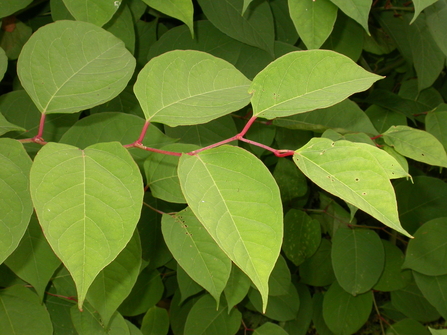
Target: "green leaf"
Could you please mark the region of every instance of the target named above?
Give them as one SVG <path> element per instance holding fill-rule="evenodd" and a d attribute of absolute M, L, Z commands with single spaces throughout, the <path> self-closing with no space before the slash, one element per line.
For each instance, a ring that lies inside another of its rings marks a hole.
<path fill-rule="evenodd" d="M 179 177 L 182 189 L 189 206 L 197 217 L 220 247 L 238 267 L 247 274 L 261 293 L 264 309 L 267 303 L 268 287 L 268 279 L 278 257 L 283 236 L 282 207 L 278 187 L 272 176 L 264 164 L 253 155 L 241 148 L 226 145 L 207 150 L 193 156 L 184 155 L 180 158 L 179 169 Z"/>
<path fill-rule="evenodd" d="M 18 126 L 11 123 L 0 113 L 0 135 L 2 135 L 8 132 L 13 131 L 20 131 L 22 132 L 27 131 L 23 128 Z"/>
<path fill-rule="evenodd" d="M 49 143 L 40 150 L 31 169 L 31 194 L 38 217 L 46 237 L 55 252 L 70 272 L 76 284 L 78 295 L 78 303 L 81 308 L 88 289 L 100 271 L 114 259 L 130 240 L 139 218 L 143 199 L 143 182 L 137 166 L 127 151 L 118 142 L 96 144 L 83 150 L 65 144 Z"/>
<path fill-rule="evenodd" d="M 317 220 L 313 219 L 301 210 L 291 209 L 286 213 L 284 220 L 284 239 L 282 249 L 289 260 L 291 260 L 297 267 L 308 258 L 312 256 L 317 250 L 321 241 L 321 229 L 320 224 Z"/>
<path fill-rule="evenodd" d="M 134 27 L 132 14 L 129 8 L 126 3 L 121 6 L 112 18 L 103 28 L 111 33 L 120 39 L 124 42 L 127 49 L 133 54 L 135 54 L 135 44 L 136 36 Z"/>
<path fill-rule="evenodd" d="M 276 119 L 273 122 L 274 125 L 291 129 L 309 130 L 317 132 L 323 132 L 328 129 L 331 129 L 339 133 L 358 132 L 363 132 L 374 135 L 378 134 L 377 130 L 374 127 L 367 115 L 359 108 L 357 104 L 350 100 L 346 99 L 330 107 L 316 110 L 304 113 Z"/>
<path fill-rule="evenodd" d="M 4 50 L 0 46 L 0 80 L 2 80 L 7 69 L 8 63 L 8 58 Z"/>
<path fill-rule="evenodd" d="M 383 270 L 385 260 L 383 247 L 380 239 L 376 233 L 370 230 L 364 229 L 338 229 L 334 235 L 332 240 L 333 242 L 331 255 L 333 268 L 339 285 L 346 291 L 354 296 L 369 291 L 377 282 Z"/>
<path fill-rule="evenodd" d="M 70 310 L 74 303 L 74 302 L 63 298 L 47 295 L 45 302 L 45 305 L 50 315 L 51 321 L 53 325 L 54 335 L 78 335 L 71 320 Z"/>
<path fill-rule="evenodd" d="M 79 335 L 130 335 L 130 331 L 128 326 L 121 314 L 117 313 L 114 314 L 109 324 L 105 325 L 99 317 L 98 313 L 86 302 L 85 311 L 79 311 L 74 305 L 70 310 L 71 318 L 73 322 L 74 327 Z"/>
<path fill-rule="evenodd" d="M 303 173 L 298 169 L 297 169 L 295 164 L 290 160 L 282 159 L 278 161 L 275 167 L 273 175 L 280 189 L 281 197 L 283 203 L 287 203 L 298 197 L 302 197 L 305 196 L 308 190 L 307 180 Z"/>
<path fill-rule="evenodd" d="M 17 247 L 28 226 L 33 209 L 29 188 L 29 175 L 32 162 L 22 145 L 18 141 L 6 138 L 0 139 L 0 184 L 1 188 L 0 199 L 0 263 L 2 263 Z"/>
<path fill-rule="evenodd" d="M 199 124 L 207 122 L 242 108 L 249 103 L 250 96 L 247 92 L 250 81 L 230 64 L 223 60 L 202 52 L 190 50 L 176 50 L 164 54 L 151 60 L 139 74 L 134 87 L 135 93 L 141 105 L 147 121 L 164 123 L 170 126 Z"/>
<path fill-rule="evenodd" d="M 303 263 L 300 267 L 300 274 L 302 283 L 314 286 L 327 286 L 332 284 L 336 280 L 333 269 L 331 259 L 331 250 L 332 246 L 330 241 L 326 239 L 322 239 L 319 247 L 315 253 Z"/>
<path fill-rule="evenodd" d="M 426 299 L 434 306 L 444 319 L 447 315 L 447 275 L 435 276 L 429 276 L 413 271 L 414 278 L 416 283 L 418 287 L 421 291 Z"/>
<path fill-rule="evenodd" d="M 434 329 L 430 327 L 428 327 L 430 332 L 430 334 L 435 335 L 445 335 L 447 334 L 447 330 L 443 329 L 440 330 Z"/>
<path fill-rule="evenodd" d="M 322 138 L 314 138 L 306 145 L 295 152 L 294 161 L 304 174 L 322 188 L 364 211 L 390 227 L 405 235 L 410 236 L 401 226 L 398 216 L 397 207 L 394 191 L 389 179 L 408 175 L 393 157 L 381 150 L 368 144 L 343 141 L 332 142 L 331 140 Z"/>
<path fill-rule="evenodd" d="M 74 113 L 103 103 L 117 96 L 125 87 L 132 75 L 135 67 L 135 60 L 125 47 L 123 42 L 110 33 L 90 23 L 70 21 L 58 21 L 41 28 L 33 34 L 24 47 L 18 61 L 18 75 L 23 86 L 41 112 L 45 114 L 54 113 Z"/>
<path fill-rule="evenodd" d="M 443 52 L 447 57 L 447 42 L 443 33 L 447 27 L 447 4 L 445 0 L 438 0 L 432 5 L 425 9 L 427 27 L 431 34 L 437 45 Z"/>
<path fill-rule="evenodd" d="M 187 317 L 185 325 L 184 335 L 222 335 L 235 334 L 241 325 L 242 315 L 238 310 L 234 308 L 229 312 L 227 306 L 223 304 L 223 298 L 221 301 L 217 311 L 214 299 L 209 295 L 203 295 L 192 307 Z"/>
<path fill-rule="evenodd" d="M 447 126 L 447 104 L 442 103 L 434 110 L 428 112 L 425 119 L 426 129 L 427 133 L 428 132 L 437 138 L 441 142 L 445 149 L 447 149 L 447 135 L 444 130 Z"/>
<path fill-rule="evenodd" d="M 381 77 L 366 71 L 345 56 L 329 50 L 311 50 L 309 51 L 298 51 L 289 53 L 279 58 L 270 64 L 255 77 L 249 91 L 253 95 L 251 100 L 255 116 L 271 119 L 302 113 L 316 109 L 328 107 L 342 101 L 352 94 L 368 88 Z"/>
<path fill-rule="evenodd" d="M 233 38 L 247 44 L 267 51 L 270 55 L 274 56 L 274 28 L 273 17 L 268 2 L 261 0 L 256 2 L 257 6 L 251 5 L 242 16 L 243 4 L 243 0 L 219 0 L 215 1 L 199 0 L 199 4 L 208 20 L 215 26 L 224 33 Z"/>
<path fill-rule="evenodd" d="M 286 43 L 290 45 L 295 45 L 298 39 L 299 38 L 290 15 L 288 0 L 273 0 L 269 1 L 274 20 L 276 40 Z"/>
<path fill-rule="evenodd" d="M 404 268 L 408 268 L 426 275 L 432 276 L 447 275 L 447 233 L 446 218 L 436 218 L 424 224 L 418 229 L 414 235 L 415 239 L 409 242 L 407 249 L 405 261 L 402 267 Z"/>
<path fill-rule="evenodd" d="M 391 302 L 394 307 L 408 317 L 416 320 L 422 322 L 431 322 L 436 320 L 440 318 L 440 314 L 428 301 L 421 292 L 414 282 L 408 285 L 404 288 L 400 290 L 393 291 L 389 294 L 391 294 Z"/>
<path fill-rule="evenodd" d="M 164 335 L 168 334 L 169 328 L 169 318 L 168 313 L 166 309 L 155 306 L 152 306 L 146 313 L 143 318 L 141 327 L 141 331 L 143 335 Z"/>
<path fill-rule="evenodd" d="M 408 270 L 402 270 L 401 268 L 404 261 L 404 256 L 401 250 L 396 246 L 390 242 L 386 240 L 381 239 L 384 248 L 385 256 L 385 262 L 382 274 L 377 282 L 372 289 L 379 291 L 386 292 L 402 289 L 411 281 L 411 272 Z"/>
<path fill-rule="evenodd" d="M 282 328 L 278 325 L 270 322 L 265 322 L 262 326 L 255 329 L 253 333 L 253 335 L 287 335 L 290 333 L 288 333 Z"/>
<path fill-rule="evenodd" d="M 174 18 L 178 19 L 186 24 L 191 32 L 191 35 L 194 39 L 194 34 L 193 19 L 194 9 L 193 5 L 192 0 L 142 0 L 151 7 L 165 14 Z"/>
<path fill-rule="evenodd" d="M 357 296 L 353 296 L 342 289 L 342 287 L 336 282 L 334 282 L 324 296 L 323 305 L 323 317 L 330 330 L 337 334 L 355 334 L 367 320 L 371 312 L 373 303 L 373 296 L 371 291 L 361 294 Z"/>
<path fill-rule="evenodd" d="M 146 176 L 147 184 L 150 188 L 152 195 L 156 198 L 175 203 L 186 203 L 186 201 L 181 190 L 179 180 L 177 174 L 177 170 L 179 158 L 178 156 L 166 155 L 158 153 L 150 153 L 144 164 L 144 168 Z M 189 144 L 176 143 L 159 148 L 162 150 L 185 153 L 198 149 L 200 147 Z"/>
<path fill-rule="evenodd" d="M 286 321 L 283 326 L 286 331 L 290 334 L 299 335 L 303 335 L 307 334 L 312 318 L 313 309 L 312 298 L 308 286 L 301 283 L 295 285 L 297 289 L 299 295 L 300 303 L 300 307 L 297 316 L 294 320 Z"/>
<path fill-rule="evenodd" d="M 230 275 L 231 267 L 231 261 L 227 256 L 219 247 L 188 207 L 184 210 L 173 215 L 164 214 L 162 221 L 162 229 L 164 238 L 171 252 L 178 263 L 188 274 L 191 278 L 207 290 L 219 304 L 220 296 L 224 289 Z"/>
<path fill-rule="evenodd" d="M 12 14 L 19 10 L 24 8 L 29 5 L 32 1 L 33 0 L 4 0 L 1 2 L 0 11 L 0 18 L 3 18 Z"/>
<path fill-rule="evenodd" d="M 277 261 L 269 279 L 269 295 L 274 296 L 285 295 L 289 293 L 291 280 L 291 274 L 288 266 L 286 261 L 282 255 L 280 255 Z"/>
<path fill-rule="evenodd" d="M 17 20 L 12 26 L 10 30 L 6 29 L 2 29 L 0 32 L 0 47 L 3 48 L 9 60 L 16 60 L 19 56 L 22 49 L 24 45 L 33 33 L 33 29 L 22 22 Z"/>
<path fill-rule="evenodd" d="M 244 0 L 242 11 L 242 16 L 245 13 L 250 4 L 253 0 Z"/>
<path fill-rule="evenodd" d="M 359 23 L 365 30 L 369 34 L 368 22 L 369 14 L 371 7 L 370 1 L 366 0 L 351 0 L 347 1 L 343 0 L 331 0 L 334 4 L 348 16 Z"/>
<path fill-rule="evenodd" d="M 176 275 L 179 291 L 180 291 L 181 299 L 180 304 L 184 303 L 189 298 L 196 295 L 204 290 L 204 288 L 191 278 L 181 266 L 177 263 L 177 277 Z"/>
<path fill-rule="evenodd" d="M 42 301 L 45 295 L 45 290 L 55 271 L 61 263 L 54 253 L 46 240 L 44 235 L 35 215 L 32 215 L 28 228 L 15 251 L 5 260 L 5 264 L 19 277 L 25 281 L 31 284 L 39 296 Z"/>
<path fill-rule="evenodd" d="M 442 144 L 431 134 L 425 131 L 406 126 L 392 126 L 382 135 L 386 143 L 391 146 L 399 153 L 412 159 L 432 165 L 447 167 L 447 154 Z"/>
<path fill-rule="evenodd" d="M 384 132 L 394 125 L 407 125 L 407 120 L 406 116 L 395 111 L 372 104 L 365 112 L 365 113 L 371 121 L 375 128 L 380 133 Z"/>
<path fill-rule="evenodd" d="M 29 289 L 19 285 L 15 285 L 8 288 L 0 290 L 0 326 L 4 334 L 39 335 L 49 335 L 53 334 L 53 329 L 48 311 L 46 309 L 41 303 L 38 296 Z"/>
<path fill-rule="evenodd" d="M 180 303 L 180 295 L 178 289 L 174 295 L 171 302 L 170 307 L 170 322 L 172 331 L 175 335 L 184 334 L 184 329 L 187 317 L 190 311 L 193 306 L 198 300 L 205 295 L 201 295 L 192 297 L 183 303 Z M 215 309 L 215 300 L 212 308 Z M 234 309 L 228 309 L 228 313 L 229 312 Z"/>
<path fill-rule="evenodd" d="M 141 263 L 141 247 L 138 233 L 135 232 L 127 245 L 110 264 L 103 269 L 94 280 L 89 289 L 86 297 L 88 301 L 95 309 L 99 313 L 104 324 L 108 324 L 114 313 L 127 296 L 129 295 L 136 281 L 140 271 Z"/>
<path fill-rule="evenodd" d="M 290 15 L 293 21 L 299 35 L 308 49 L 319 49 L 332 32 L 337 16 L 337 12 L 338 8 L 331 2 L 328 0 L 321 0 L 317 1 L 309 0 L 288 0 L 289 5 Z"/>
<path fill-rule="evenodd" d="M 109 21 L 121 5 L 121 1 L 114 1 L 92 0 L 63 0 L 64 4 L 77 21 L 83 21 L 88 22 L 100 27 Z"/>
<path fill-rule="evenodd" d="M 399 335 L 403 334 L 408 335 L 428 335 L 430 334 L 426 328 L 426 327 L 417 321 L 413 319 L 404 319 L 389 326 L 387 330 L 386 335 Z"/>
<path fill-rule="evenodd" d="M 439 0 L 416 0 L 413 2 L 414 6 L 414 14 L 413 18 L 410 23 L 411 24 L 413 24 L 418 17 L 421 12 L 426 8 L 438 1 Z"/>
<path fill-rule="evenodd" d="M 234 306 L 241 302 L 248 292 L 250 288 L 251 282 L 247 275 L 240 270 L 237 266 L 233 265 L 231 271 L 227 284 L 224 290 L 225 297 L 230 311 Z"/>
<path fill-rule="evenodd" d="M 321 335 L 335 335 L 328 327 L 323 317 L 323 304 L 324 296 L 322 292 L 316 292 L 313 296 L 312 300 L 313 310 L 312 320 L 318 334 Z"/>

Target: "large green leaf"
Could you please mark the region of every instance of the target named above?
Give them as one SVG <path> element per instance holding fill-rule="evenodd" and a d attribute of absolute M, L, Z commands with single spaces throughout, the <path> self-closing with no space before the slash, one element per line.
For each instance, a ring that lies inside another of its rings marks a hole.
<path fill-rule="evenodd" d="M 337 16 L 337 12 L 338 8 L 331 2 L 328 0 L 320 0 L 316 1 L 310 0 L 288 0 L 289 5 L 290 15 L 293 21 L 299 35 L 308 49 L 319 49 L 332 32 Z"/>
<path fill-rule="evenodd" d="M 399 221 L 394 190 L 389 179 L 403 177 L 408 175 L 394 158 L 382 150 L 368 144 L 343 141 L 334 142 L 324 138 L 314 138 L 307 144 L 295 152 L 294 161 L 304 174 L 322 188 L 364 211 L 390 227 L 405 235 L 410 236 L 402 227 Z"/>
<path fill-rule="evenodd" d="M 411 269 L 426 275 L 434 276 L 447 274 L 447 233 L 446 218 L 437 218 L 426 223 L 419 228 L 414 235 L 415 239 L 410 241 L 408 245 L 405 261 L 402 267 Z"/>
<path fill-rule="evenodd" d="M 20 278 L 31 284 L 41 299 L 43 301 L 45 294 L 45 290 L 56 269 L 60 266 L 60 261 L 55 255 L 44 236 L 40 226 L 35 215 L 32 215 L 28 228 L 18 246 L 12 254 L 5 260 L 5 264 Z"/>
<path fill-rule="evenodd" d="M 225 287 L 230 275 L 231 267 L 231 261 L 227 256 L 220 248 L 194 215 L 189 208 L 173 215 L 164 214 L 162 221 L 162 229 L 164 238 L 171 252 L 178 263 L 188 274 L 191 278 L 199 284 L 209 292 L 219 304 L 220 297 Z"/>
<path fill-rule="evenodd" d="M 18 141 L 6 138 L 0 139 L 0 243 L 0 264 L 15 250 L 26 230 L 33 210 L 29 188 L 29 175 L 32 162 L 22 145 Z"/>
<path fill-rule="evenodd" d="M 58 21 L 41 28 L 33 34 L 24 47 L 18 61 L 17 70 L 21 83 L 38 108 L 43 113 L 74 113 L 103 103 L 117 96 L 125 87 L 132 75 L 135 67 L 135 59 L 125 47 L 122 41 L 110 33 L 90 23 L 75 21 Z"/>
<path fill-rule="evenodd" d="M 352 94 L 368 88 L 381 77 L 368 72 L 360 67 L 347 57 L 329 50 L 312 50 L 291 52 L 279 58 L 270 64 L 254 78 L 249 92 L 253 94 L 251 101 L 254 115 L 269 119 L 302 113 L 316 109 L 328 107 L 342 101 Z"/>
<path fill-rule="evenodd" d="M 385 142 L 389 145 L 395 148 L 396 151 L 401 154 L 412 159 L 432 165 L 447 167 L 447 154 L 442 144 L 431 134 L 425 131 L 406 126 L 391 126 L 383 135 Z"/>
<path fill-rule="evenodd" d="M 384 250 L 380 239 L 376 233 L 370 230 L 362 229 L 338 229 L 333 237 L 333 243 L 331 255 L 333 268 L 338 282 L 343 289 L 354 296 L 369 291 L 377 282 L 384 268 Z"/>
<path fill-rule="evenodd" d="M 121 1 L 88 0 L 63 0 L 66 7 L 76 20 L 81 21 L 89 22 L 96 25 L 100 27 L 109 21 L 121 5 Z"/>
<path fill-rule="evenodd" d="M 194 37 L 193 17 L 194 11 L 192 0 L 142 0 L 151 7 L 165 14 L 180 20 L 186 24 L 190 30 L 192 37 Z"/>
<path fill-rule="evenodd" d="M 4 0 L 0 2 L 0 18 L 6 17 L 27 6 L 33 1 L 31 0 Z"/>
<path fill-rule="evenodd" d="M 247 274 L 261 293 L 263 301 L 263 310 L 266 306 L 268 293 L 268 280 L 279 254 L 283 235 L 282 206 L 278 188 L 272 176 L 265 165 L 253 155 L 241 148 L 226 145 L 204 151 L 194 156 L 184 155 L 180 158 L 179 169 L 179 177 L 181 186 L 186 199 L 192 210 L 224 252 L 228 255 L 231 260 Z"/>
<path fill-rule="evenodd" d="M 370 9 L 371 9 L 371 2 L 368 0 L 331 0 L 335 5 L 347 15 L 359 23 L 365 30 L 369 34 L 368 22 Z"/>
<path fill-rule="evenodd" d="M 0 291 L 0 322 L 1 332 L 5 334 L 36 335 L 53 335 L 53 329 L 48 311 L 46 309 L 39 300 L 38 296 L 31 291 L 31 290 L 20 285 L 15 285 Z"/>
<path fill-rule="evenodd" d="M 83 150 L 65 144 L 49 143 L 40 150 L 36 157 L 31 170 L 31 194 L 37 214 L 45 235 L 52 248 L 70 272 L 76 284 L 78 295 L 78 303 L 81 308 L 88 289 L 100 271 L 112 261 L 126 245 L 132 236 L 139 218 L 143 199 L 143 187 L 142 178 L 137 166 L 127 151 L 117 142 L 95 144 Z"/>
<path fill-rule="evenodd" d="M 232 65 L 223 60 L 206 53 L 190 50 L 176 50 L 164 54 L 151 60 L 139 74 L 134 87 L 135 93 L 139 101 L 147 120 L 166 124 L 170 126 L 199 124 L 207 122 L 242 108 L 249 103 L 250 96 L 247 92 L 250 81 Z"/>
<path fill-rule="evenodd" d="M 355 297 L 343 290 L 341 286 L 336 282 L 334 282 L 324 296 L 323 305 L 323 317 L 328 327 L 336 334 L 354 334 L 367 320 L 371 312 L 373 301 L 373 296 L 371 291 L 362 294 Z"/>
<path fill-rule="evenodd" d="M 274 54 L 274 25 L 271 10 L 267 1 L 259 0 L 256 6 L 252 5 L 242 15 L 243 5 L 243 0 L 218 0 L 214 1 L 202 0 L 198 0 L 199 4 L 207 18 L 220 30 L 224 33 L 233 38 L 249 45 L 257 47 L 268 52 L 273 56 Z"/>

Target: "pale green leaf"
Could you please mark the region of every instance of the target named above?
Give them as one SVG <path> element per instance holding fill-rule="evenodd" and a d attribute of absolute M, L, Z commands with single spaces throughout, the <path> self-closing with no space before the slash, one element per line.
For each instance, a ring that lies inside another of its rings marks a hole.
<path fill-rule="evenodd" d="M 246 13 L 245 12 L 249 6 L 250 4 L 253 0 L 244 0 L 243 4 L 242 13 L 241 13 L 242 15 Z"/>
<path fill-rule="evenodd" d="M 179 177 L 182 190 L 189 205 L 194 213 L 220 247 L 238 267 L 247 274 L 261 293 L 264 309 L 267 303 L 268 289 L 268 279 L 278 257 L 283 236 L 282 209 L 278 186 L 265 165 L 253 155 L 241 148 L 226 145 L 204 151 L 194 156 L 184 155 L 180 158 L 179 169 Z"/>
<path fill-rule="evenodd" d="M 387 144 L 393 147 L 399 153 L 405 156 L 418 161 L 433 165 L 447 167 L 447 154 L 442 144 L 431 134 L 425 131 L 406 126 L 392 126 L 383 134 L 383 138 Z"/>
<path fill-rule="evenodd" d="M 24 132 L 27 131 L 23 128 L 12 123 L 10 123 L 0 112 L 0 135 L 2 135 L 11 131 L 17 131 Z"/>
<path fill-rule="evenodd" d="M 17 11 L 24 8 L 29 5 L 32 1 L 33 0 L 2 0 L 0 3 L 0 18 L 3 18 L 10 15 L 15 13 Z"/>
<path fill-rule="evenodd" d="M 141 248 L 139 234 L 135 232 L 127 245 L 118 255 L 115 259 L 100 272 L 91 285 L 88 291 L 86 299 L 95 309 L 99 313 L 104 324 L 108 324 L 113 314 L 124 300 L 130 293 L 136 281 L 140 271 L 141 263 Z"/>
<path fill-rule="evenodd" d="M 88 22 L 100 27 L 109 21 L 120 6 L 121 2 L 120 0 L 116 1 L 108 0 L 109 1 L 99 0 L 63 0 L 65 5 L 73 17 L 78 21 L 83 21 Z"/>
<path fill-rule="evenodd" d="M 401 226 L 398 216 L 397 207 L 394 191 L 389 179 L 402 177 L 408 175 L 394 158 L 378 148 L 367 144 L 344 141 L 333 142 L 329 139 L 319 138 L 314 138 L 305 146 L 297 150 L 294 156 L 294 161 L 304 174 L 322 188 L 364 211 L 390 227 L 405 235 L 410 236 Z"/>
<path fill-rule="evenodd" d="M 425 297 L 437 310 L 443 318 L 447 318 L 447 275 L 435 276 L 429 276 L 413 271 L 413 275 L 416 283 L 419 288 Z"/>
<path fill-rule="evenodd" d="M 338 229 L 334 235 L 332 240 L 333 242 L 331 255 L 332 263 L 335 275 L 340 286 L 347 292 L 355 296 L 369 291 L 377 282 L 383 270 L 385 260 L 383 247 L 380 239 L 376 233 L 370 230 L 364 229 Z"/>
<path fill-rule="evenodd" d="M 125 148 L 117 142 L 95 144 L 83 150 L 65 144 L 49 143 L 42 148 L 37 155 L 31 170 L 31 194 L 37 214 L 45 235 L 52 248 L 70 272 L 76 284 L 78 295 L 78 303 L 81 308 L 88 289 L 100 271 L 114 259 L 130 240 L 139 218 L 143 199 L 143 185 L 142 178 L 137 166 Z"/>
<path fill-rule="evenodd" d="M 438 1 L 439 0 L 415 0 L 413 1 L 414 7 L 414 14 L 413 18 L 410 23 L 411 24 L 416 20 L 421 12 L 426 8 Z"/>
<path fill-rule="evenodd" d="M 249 91 L 253 95 L 251 100 L 255 116 L 271 119 L 302 113 L 316 109 L 328 107 L 342 101 L 352 94 L 368 88 L 381 77 L 368 72 L 360 67 L 347 57 L 329 50 L 312 50 L 308 51 L 298 51 L 289 53 L 279 58 L 270 64 L 255 77 Z"/>
<path fill-rule="evenodd" d="M 242 16 L 243 0 L 219 0 L 215 1 L 203 0 L 198 0 L 199 4 L 207 18 L 215 26 L 224 33 L 233 38 L 247 44 L 267 51 L 270 55 L 274 56 L 274 25 L 271 10 L 267 1 L 257 1 L 257 6 L 251 5 Z"/>
<path fill-rule="evenodd" d="M 447 2 L 444 0 L 438 0 L 433 5 L 428 7 L 424 12 L 426 16 L 427 21 L 426 22 L 429 30 L 433 38 L 438 46 L 443 52 L 447 57 L 447 43 L 444 32 L 446 31 L 447 27 Z"/>
<path fill-rule="evenodd" d="M 216 310 L 215 300 L 209 295 L 204 295 L 193 305 L 187 317 L 185 325 L 184 335 L 220 335 L 235 334 L 238 330 L 241 324 L 242 316 L 240 312 L 234 307 L 229 313 L 228 308 L 229 307 L 224 304 L 222 299 L 218 309 Z"/>
<path fill-rule="evenodd" d="M 365 30 L 369 34 L 368 22 L 370 9 L 371 9 L 371 2 L 368 0 L 331 0 L 336 6 L 348 16 L 359 23 Z"/>
<path fill-rule="evenodd" d="M 166 309 L 155 306 L 152 306 L 146 313 L 143 318 L 141 327 L 141 331 L 143 335 L 164 335 L 168 334 L 169 328 L 169 317 L 168 312 Z"/>
<path fill-rule="evenodd" d="M 139 74 L 134 87 L 135 93 L 139 101 L 147 120 L 154 122 L 159 122 L 170 126 L 199 124 L 207 122 L 242 108 L 249 103 L 250 96 L 247 92 L 250 81 L 232 65 L 223 60 L 206 53 L 192 50 L 176 50 L 164 54 L 151 60 Z"/>
<path fill-rule="evenodd" d="M 24 47 L 18 61 L 17 70 L 21 83 L 36 105 L 42 113 L 74 113 L 103 103 L 110 100 L 119 94 L 125 87 L 132 75 L 135 67 L 135 59 L 125 47 L 122 41 L 110 33 L 90 23 L 74 21 L 58 21 L 41 28 L 33 34 Z"/>
<path fill-rule="evenodd" d="M 19 277 L 25 281 L 31 284 L 39 296 L 42 301 L 45 295 L 45 290 L 55 271 L 61 263 L 59 259 L 55 255 L 44 236 L 40 226 L 35 215 L 32 215 L 28 228 L 15 251 L 5 260 L 5 264 Z"/>
<path fill-rule="evenodd" d="M 4 334 L 37 335 L 53 335 L 53 329 L 49 314 L 45 307 L 41 303 L 38 296 L 29 289 L 19 285 L 15 285 L 5 289 L 0 290 L 0 322 L 1 332 Z"/>
<path fill-rule="evenodd" d="M 29 188 L 29 175 L 32 162 L 22 145 L 18 141 L 3 137 L 0 141 L 0 238 L 0 263 L 2 263 L 17 247 L 28 226 L 33 209 Z"/>
<path fill-rule="evenodd" d="M 290 333 L 288 333 L 282 328 L 278 325 L 270 322 L 266 322 L 261 326 L 255 329 L 253 333 L 253 335 L 287 335 Z"/>
<path fill-rule="evenodd" d="M 441 330 L 434 329 L 430 327 L 428 327 L 431 334 L 434 335 L 446 335 L 447 333 L 447 329 L 439 329 Z"/>
<path fill-rule="evenodd" d="M 178 19 L 186 24 L 191 32 L 191 36 L 194 37 L 194 32 L 193 19 L 194 9 L 193 5 L 192 0 L 142 0 L 151 7 L 165 14 L 174 18 Z"/>
<path fill-rule="evenodd" d="M 337 12 L 338 8 L 329 0 L 320 0 L 316 1 L 312 0 L 288 0 L 289 5 L 290 15 L 293 21 L 297 31 L 304 44 L 306 45 L 307 49 L 319 49 L 332 32 L 337 16 Z"/>
<path fill-rule="evenodd" d="M 415 239 L 410 241 L 408 245 L 404 264 L 403 264 L 402 268 L 408 268 L 426 275 L 435 276 L 447 274 L 447 233 L 446 218 L 436 218 L 424 224 L 414 233 Z"/>
<path fill-rule="evenodd" d="M 323 305 L 323 318 L 330 330 L 337 334 L 353 334 L 357 332 L 368 319 L 372 309 L 373 301 L 373 296 L 371 291 L 355 296 L 353 296 L 342 289 L 342 287 L 336 282 L 334 282 L 324 296 Z"/>
<path fill-rule="evenodd" d="M 231 267 L 231 261 L 220 248 L 194 215 L 188 207 L 187 209 L 172 215 L 164 214 L 162 221 L 162 230 L 165 241 L 171 252 L 178 263 L 188 274 L 191 278 L 207 290 L 214 298 L 219 303 L 220 296 L 224 289 L 230 275 Z"/>

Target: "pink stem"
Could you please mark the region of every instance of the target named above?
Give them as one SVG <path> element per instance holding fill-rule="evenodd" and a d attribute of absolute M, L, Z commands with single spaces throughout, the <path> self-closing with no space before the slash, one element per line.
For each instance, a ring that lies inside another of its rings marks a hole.
<path fill-rule="evenodd" d="M 292 156 L 294 153 L 294 151 L 292 150 L 280 150 L 274 149 L 270 147 L 265 145 L 248 139 L 242 138 L 239 139 L 239 140 L 262 148 L 271 152 L 275 154 L 275 156 L 280 157 Z"/>

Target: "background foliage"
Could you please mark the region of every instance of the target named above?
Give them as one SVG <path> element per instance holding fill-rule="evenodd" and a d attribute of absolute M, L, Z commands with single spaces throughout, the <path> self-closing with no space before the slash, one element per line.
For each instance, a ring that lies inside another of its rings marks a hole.
<path fill-rule="evenodd" d="M 444 323 L 447 316 L 447 189 L 443 167 L 447 167 L 447 86 L 445 69 L 447 52 L 447 4 L 445 0 L 384 1 L 298 0 L 88 0 L 6 0 L 0 2 L 0 95 L 0 327 L 5 334 L 145 334 L 157 335 L 310 334 L 446 334 Z"/>

